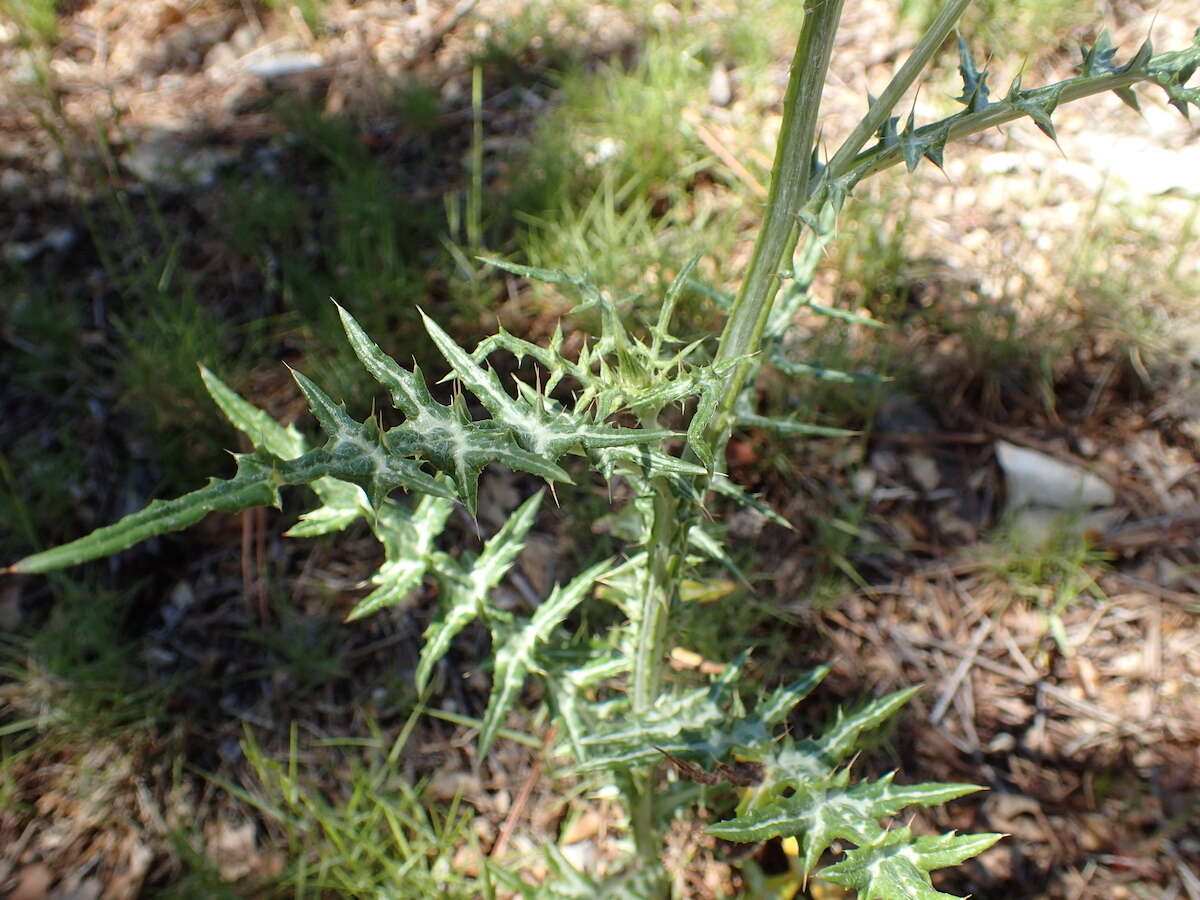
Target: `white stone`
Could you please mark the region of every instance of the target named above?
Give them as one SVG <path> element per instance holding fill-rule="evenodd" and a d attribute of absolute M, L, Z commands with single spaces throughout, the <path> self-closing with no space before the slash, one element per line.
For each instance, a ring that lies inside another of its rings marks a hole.
<path fill-rule="evenodd" d="M 323 59 L 315 53 L 299 52 L 282 52 L 270 56 L 245 61 L 245 70 L 250 73 L 265 80 L 270 80 L 314 70 L 323 66 Z"/>
<path fill-rule="evenodd" d="M 1076 466 L 1070 465 L 1041 452 L 1014 445 L 1004 441 L 996 441 L 996 454 L 999 464 L 1005 475 L 1008 509 L 1012 510 L 1027 505 L 1035 505 L 1059 510 L 1109 506 L 1115 502 L 1114 492 L 1108 484 L 1096 476 Z"/>

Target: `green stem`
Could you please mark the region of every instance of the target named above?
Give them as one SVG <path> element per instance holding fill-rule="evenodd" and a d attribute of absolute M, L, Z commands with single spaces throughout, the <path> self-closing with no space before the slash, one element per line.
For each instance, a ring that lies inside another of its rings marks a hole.
<path fill-rule="evenodd" d="M 671 610 L 678 600 L 680 568 L 685 557 L 688 523 L 680 521 L 681 512 L 678 499 L 665 479 L 656 479 L 653 483 L 654 496 L 650 516 L 647 546 L 648 561 L 639 588 L 641 596 L 634 643 L 631 701 L 634 717 L 642 718 L 653 709 L 660 696 Z M 632 832 L 637 853 L 647 867 L 657 865 L 662 847 L 660 837 L 654 826 L 654 771 L 652 767 L 630 773 L 625 790 L 628 798 Z M 643 425 L 658 420 L 656 413 L 646 415 Z"/>
<path fill-rule="evenodd" d="M 680 567 L 686 552 L 687 524 L 678 522 L 679 503 L 666 481 L 659 479 L 654 482 L 655 492 L 648 548 L 649 557 L 641 590 L 641 605 L 634 646 L 632 704 L 634 717 L 642 718 L 652 710 L 660 695 L 670 614 L 678 598 Z M 654 826 L 653 807 L 653 768 L 631 773 L 630 796 L 631 825 L 637 853 L 647 866 L 657 865 L 662 844 Z"/>
<path fill-rule="evenodd" d="M 794 251 L 800 233 L 799 216 L 809 199 L 814 143 L 822 90 L 842 6 L 841 0 L 829 0 L 809 7 L 792 65 L 792 72 L 784 102 L 784 118 L 772 173 L 770 193 L 762 227 L 749 266 L 721 338 L 716 360 L 743 359 L 730 373 L 718 412 L 707 436 L 718 451 L 727 433 L 729 415 L 753 365 L 750 356 L 758 351 L 767 319 L 781 280 L 779 272 Z M 822 184 L 839 175 L 856 161 L 856 154 L 887 119 L 897 102 L 918 78 L 952 30 L 971 0 L 948 0 L 903 65 L 827 165 Z"/>
<path fill-rule="evenodd" d="M 1097 94 L 1129 87 L 1144 81 L 1154 81 L 1153 75 L 1144 72 L 1126 72 L 1070 79 L 1028 93 L 1025 98 L 1032 102 L 1059 90 L 1058 103 L 1067 103 Z M 948 143 L 1026 116 L 1028 112 L 1000 100 L 977 113 L 956 116 L 949 122 Z M 903 161 L 902 149 L 896 145 L 889 147 L 874 147 L 857 155 L 848 166 L 849 180 L 854 183 Z M 933 135 L 946 124 L 946 119 L 917 129 L 916 136 L 923 137 Z"/>
<path fill-rule="evenodd" d="M 738 359 L 743 360 L 730 370 L 718 412 L 705 438 L 719 451 L 729 427 L 727 420 L 751 365 L 748 356 L 757 352 L 769 309 L 780 284 L 779 268 L 782 260 L 793 251 L 800 230 L 797 216 L 808 196 L 814 142 L 824 83 L 844 0 L 810 0 L 806 5 L 804 23 L 791 66 L 791 73 L 784 101 L 784 116 L 776 151 L 764 221 L 747 270 L 725 326 L 716 355 L 716 363 Z"/>
<path fill-rule="evenodd" d="M 629 776 L 630 784 L 628 789 L 630 809 L 631 827 L 636 853 L 644 865 L 654 866 L 657 862 L 662 849 L 662 842 L 654 827 L 653 816 L 653 769 L 647 768 L 631 772 Z"/>
<path fill-rule="evenodd" d="M 635 715 L 640 716 L 652 709 L 659 696 L 670 611 L 678 592 L 678 569 L 686 551 L 686 534 L 678 521 L 678 502 L 667 483 L 661 479 L 656 481 L 652 523 L 648 545 L 649 558 L 642 592 L 640 618 L 635 643 L 632 704 Z"/>
<path fill-rule="evenodd" d="M 844 173 L 861 149 L 887 120 L 895 106 L 933 59 L 972 0 L 948 0 L 922 36 L 913 50 L 881 94 L 871 105 L 866 115 L 843 142 L 826 166 L 826 178 L 832 178 Z"/>

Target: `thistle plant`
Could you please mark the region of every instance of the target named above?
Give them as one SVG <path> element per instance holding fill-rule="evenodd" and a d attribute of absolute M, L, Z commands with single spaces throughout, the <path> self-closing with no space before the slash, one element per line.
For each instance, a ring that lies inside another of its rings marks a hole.
<path fill-rule="evenodd" d="M 320 501 L 288 533 L 301 538 L 337 531 L 362 517 L 381 543 L 385 558 L 350 620 L 409 603 L 422 582 L 437 582 L 439 602 L 414 671 L 417 687 L 425 691 L 458 632 L 478 619 L 492 637 L 491 690 L 478 741 L 486 755 L 530 676 L 542 679 L 561 753 L 570 754 L 578 774 L 613 789 L 623 800 L 629 839 L 625 859 L 602 877 L 576 870 L 556 846 L 547 848 L 549 877 L 536 886 L 497 866 L 492 879 L 525 897 L 654 897 L 667 891 L 660 855 L 665 828 L 697 801 L 699 783 L 729 790 L 732 815 L 707 827 L 710 834 L 735 843 L 794 838 L 799 873 L 841 885 L 865 900 L 924 900 L 951 896 L 933 889 L 930 873 L 974 857 L 1002 837 L 996 834 L 919 836 L 893 820 L 907 808 L 938 805 L 979 789 L 971 785 L 858 779 L 851 764 L 865 736 L 895 716 L 916 690 L 901 690 L 839 715 L 821 732 L 802 737 L 788 728 L 788 717 L 829 671 L 825 665 L 765 694 L 748 680 L 743 656 L 699 688 L 673 684 L 663 672 L 684 585 L 708 578 L 714 566 L 737 570 L 705 510 L 712 497 L 755 508 L 783 526 L 787 523 L 723 474 L 724 447 L 732 431 L 752 425 L 803 436 L 845 433 L 757 412 L 753 384 L 765 365 L 795 376 L 845 380 L 861 377 L 822 369 L 783 355 L 783 335 L 799 309 L 853 321 L 853 315 L 819 306 L 809 288 L 844 203 L 862 179 L 895 165 L 941 164 L 948 144 L 1005 122 L 1027 117 L 1052 140 L 1057 106 L 1110 90 L 1136 108 L 1135 85 L 1156 84 L 1181 113 L 1200 103 L 1200 89 L 1187 85 L 1200 59 L 1200 32 L 1191 48 L 1155 55 L 1148 40 L 1124 63 L 1104 33 L 1083 55 L 1075 78 L 1027 90 L 1018 75 L 998 98 L 964 40 L 958 40 L 962 111 L 926 125 L 893 112 L 945 43 L 970 0 L 947 1 L 901 67 L 834 153 L 823 159 L 817 140 L 821 96 L 843 0 L 807 0 L 784 103 L 784 115 L 761 232 L 715 350 L 704 340 L 686 342 L 671 334 L 676 305 L 694 277 L 695 259 L 682 266 L 662 299 L 655 324 L 639 331 L 623 319 L 620 304 L 580 274 L 486 260 L 510 273 L 556 285 L 599 323 L 595 336 L 571 353 L 560 328 L 543 347 L 502 330 L 468 351 L 427 316 L 424 324 L 458 388 L 448 404 L 435 399 L 422 372 L 391 360 L 344 309 L 339 310 L 346 337 L 362 365 L 385 388 L 404 421 L 393 427 L 355 418 L 302 373 L 293 373 L 323 434 L 317 443 L 278 423 L 202 369 L 204 383 L 222 413 L 249 438 L 255 450 L 237 456 L 237 473 L 172 501 L 161 501 L 78 540 L 12 563 L 9 573 L 43 573 L 114 553 L 150 536 L 185 528 L 211 512 L 279 504 L 283 486 L 306 485 Z M 475 514 L 480 472 L 492 462 L 562 485 L 580 461 L 610 484 L 622 482 L 631 495 L 636 529 L 623 555 L 596 564 L 551 591 L 527 617 L 496 606 L 491 595 L 518 557 L 546 492 L 527 499 L 476 555 L 453 556 L 438 542 L 456 502 Z M 564 625 L 581 603 L 613 604 L 620 618 L 606 633 L 574 637 Z M 537 380 L 503 382 L 489 361 L 497 354 L 535 363 Z M 661 427 L 673 405 L 691 412 L 684 433 Z M 477 420 L 467 411 L 467 392 L 488 414 Z"/>

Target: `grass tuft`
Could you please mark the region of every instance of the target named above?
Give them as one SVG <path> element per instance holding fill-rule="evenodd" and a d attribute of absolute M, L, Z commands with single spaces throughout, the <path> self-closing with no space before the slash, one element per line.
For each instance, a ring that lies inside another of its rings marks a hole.
<path fill-rule="evenodd" d="M 297 725 L 292 723 L 287 759 L 279 760 L 267 756 L 248 729 L 241 747 L 255 779 L 251 787 L 240 787 L 215 777 L 212 781 L 260 813 L 270 829 L 281 834 L 289 862 L 275 885 L 293 897 L 347 896 L 475 898 L 482 895 L 483 882 L 471 872 L 484 869 L 474 836 L 471 812 L 456 801 L 443 810 L 424 795 L 423 787 L 410 785 L 395 765 L 408 730 L 389 748 L 377 733 L 371 742 L 353 741 L 345 744 L 342 782 L 335 786 L 317 783 L 304 769 Z M 474 860 L 468 861 L 463 850 L 474 846 Z"/>

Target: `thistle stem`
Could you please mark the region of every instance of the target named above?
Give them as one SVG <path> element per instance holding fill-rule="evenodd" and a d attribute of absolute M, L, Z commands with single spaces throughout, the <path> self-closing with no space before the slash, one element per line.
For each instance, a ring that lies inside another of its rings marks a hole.
<path fill-rule="evenodd" d="M 1155 80 L 1146 72 L 1124 72 L 1074 78 L 1030 92 L 1027 99 L 1034 101 L 1055 91 L 1061 91 L 1057 99 L 1059 104 L 1072 102 L 1093 95 L 1129 87 L 1142 82 Z M 1028 116 L 1025 110 L 1003 102 L 996 102 L 981 111 L 957 117 L 949 125 L 947 143 L 961 139 L 982 131 Z M 847 168 L 850 181 L 855 183 L 903 161 L 903 154 L 898 146 L 872 148 L 857 154 Z M 940 121 L 918 128 L 915 134 L 919 137 L 935 134 L 946 122 Z M 1151 60 L 1148 68 L 1153 69 L 1156 61 Z M 1194 52 L 1200 61 L 1200 47 Z"/>
<path fill-rule="evenodd" d="M 850 165 L 858 152 L 876 133 L 887 120 L 893 109 L 916 80 L 923 73 L 971 2 L 971 0 L 948 0 L 918 42 L 911 53 L 877 99 L 872 103 L 867 113 L 841 145 L 830 160 L 826 168 L 827 177 L 835 177 L 843 173 Z"/>
<path fill-rule="evenodd" d="M 678 501 L 664 480 L 656 480 L 653 517 L 648 546 L 649 557 L 645 581 L 641 588 L 641 607 L 635 646 L 632 705 L 635 715 L 643 715 L 653 708 L 659 696 L 670 612 L 678 593 L 679 566 L 686 552 L 686 536 L 677 519 Z"/>
<path fill-rule="evenodd" d="M 752 363 L 747 357 L 758 350 L 769 309 L 780 285 L 780 262 L 793 251 L 800 232 L 797 216 L 808 197 L 813 148 L 825 78 L 844 0 L 810 0 L 805 6 L 805 19 L 791 65 L 780 137 L 778 141 L 763 224 L 748 267 L 724 328 L 716 356 L 716 363 L 739 359 L 743 360 L 730 370 L 718 412 L 705 438 L 719 452 L 729 431 L 729 416 Z"/>
<path fill-rule="evenodd" d="M 766 212 L 749 266 L 723 332 L 716 357 L 717 361 L 742 359 L 728 377 L 719 410 L 706 436 L 718 456 L 730 429 L 729 417 L 753 364 L 750 355 L 758 351 L 774 299 L 780 284 L 780 268 L 786 269 L 800 234 L 800 214 L 808 204 L 814 166 L 813 153 L 822 89 L 842 8 L 842 0 L 807 3 L 805 21 L 797 46 L 784 103 L 784 116 L 773 168 Z M 887 119 L 897 102 L 917 79 L 949 35 L 971 0 L 947 0 L 904 64 L 831 159 L 819 183 L 826 184 L 857 162 L 857 153 Z"/>
<path fill-rule="evenodd" d="M 636 629 L 633 665 L 632 707 L 635 717 L 643 717 L 652 710 L 660 694 L 670 614 L 678 599 L 680 567 L 686 552 L 687 525 L 678 521 L 678 502 L 666 481 L 659 479 L 654 482 L 655 491 L 648 549 L 649 558 L 640 589 L 640 609 Z M 654 864 L 662 847 L 653 823 L 653 769 L 631 773 L 630 812 L 633 835 L 638 853 L 647 864 Z"/>

